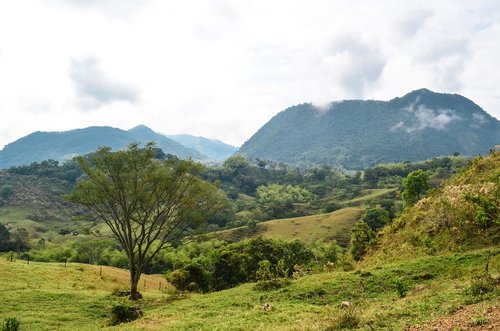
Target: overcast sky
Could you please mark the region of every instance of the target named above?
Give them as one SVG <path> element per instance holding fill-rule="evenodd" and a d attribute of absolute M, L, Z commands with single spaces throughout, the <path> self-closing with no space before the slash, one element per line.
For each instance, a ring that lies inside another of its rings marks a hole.
<path fill-rule="evenodd" d="M 355 98 L 388 100 L 422 87 L 441 92 L 459 93 L 469 98 L 495 117 L 500 119 L 500 0 L 387 1 L 383 0 L 312 0 L 296 1 L 254 0 L 250 1 L 210 0 L 189 1 L 135 0 L 20 0 L 0 1 L 0 147 L 34 131 L 60 131 L 96 125 L 106 125 L 127 129 L 142 123 L 163 134 L 187 133 L 214 138 L 239 146 L 277 113 L 294 104 L 312 102 L 319 105 L 336 100 Z"/>

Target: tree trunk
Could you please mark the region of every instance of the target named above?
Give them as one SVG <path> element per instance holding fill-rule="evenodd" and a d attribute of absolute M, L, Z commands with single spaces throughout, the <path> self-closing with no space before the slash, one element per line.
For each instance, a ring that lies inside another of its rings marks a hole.
<path fill-rule="evenodd" d="M 140 279 L 141 273 L 141 268 L 136 268 L 138 267 L 134 265 L 130 267 L 130 283 L 131 285 L 130 290 L 130 294 L 129 299 L 134 301 L 139 299 L 138 294 L 138 284 Z"/>

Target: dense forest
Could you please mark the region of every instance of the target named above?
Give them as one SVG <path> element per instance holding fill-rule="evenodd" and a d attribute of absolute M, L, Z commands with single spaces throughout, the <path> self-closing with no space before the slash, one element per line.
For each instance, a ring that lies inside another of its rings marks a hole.
<path fill-rule="evenodd" d="M 363 169 L 383 163 L 424 160 L 457 152 L 464 155 L 473 156 L 486 153 L 500 141 L 500 122 L 471 101 L 461 95 L 436 93 L 422 88 L 390 101 L 360 100 L 349 100 L 334 102 L 323 108 L 318 107 L 309 103 L 293 106 L 277 114 L 246 142 L 238 152 L 250 159 L 259 158 L 303 166 L 326 164 L 347 169 Z"/>

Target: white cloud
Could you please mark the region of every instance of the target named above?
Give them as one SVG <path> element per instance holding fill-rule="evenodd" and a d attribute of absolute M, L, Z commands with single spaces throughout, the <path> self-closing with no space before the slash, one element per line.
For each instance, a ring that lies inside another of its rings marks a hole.
<path fill-rule="evenodd" d="M 427 108 L 426 106 L 422 104 L 418 105 L 420 99 L 418 96 L 417 99 L 408 106 L 403 109 L 412 114 L 414 118 L 408 123 L 401 121 L 390 129 L 392 131 L 403 130 L 409 133 L 411 133 L 425 129 L 445 130 L 448 124 L 454 121 L 461 120 L 461 117 L 455 114 L 453 110 L 445 109 L 439 109 L 435 110 Z"/>
<path fill-rule="evenodd" d="M 138 92 L 133 88 L 116 81 L 106 75 L 102 69 L 97 58 L 93 56 L 87 56 L 71 60 L 69 71 L 70 76 L 76 87 L 77 93 L 79 98 L 78 103 L 85 109 L 90 109 L 99 107 L 103 104 L 119 101 L 134 102 L 138 100 Z"/>
<path fill-rule="evenodd" d="M 428 9 L 419 8 L 411 11 L 403 15 L 403 17 L 398 20 L 396 27 L 403 38 L 414 37 L 425 24 L 427 20 L 434 16 L 434 12 Z"/>
<path fill-rule="evenodd" d="M 0 2 L 0 146 L 36 130 L 63 130 L 92 125 L 109 125 L 127 129 L 141 123 L 165 133 L 193 133 L 240 145 L 275 114 L 289 106 L 305 102 L 324 104 L 348 98 L 391 99 L 421 87 L 444 92 L 460 93 L 473 100 L 495 116 L 500 117 L 498 86 L 500 73 L 500 36 L 500 3 L 492 0 L 446 0 L 440 1 L 422 0 L 417 3 L 361 0 L 234 1 L 230 0 L 198 1 L 126 0 L 27 0 Z M 424 124 L 428 116 L 446 127 L 447 117 L 437 112 L 433 114 L 421 113 Z M 82 111 L 82 105 L 100 108 L 95 112 Z M 81 58 L 83 54 L 92 54 L 97 61 Z"/>

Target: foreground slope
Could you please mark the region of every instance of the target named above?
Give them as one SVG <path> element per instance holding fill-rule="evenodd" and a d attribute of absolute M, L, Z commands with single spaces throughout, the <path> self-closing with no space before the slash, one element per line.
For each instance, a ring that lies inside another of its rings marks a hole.
<path fill-rule="evenodd" d="M 473 156 L 487 153 L 489 149 L 500 143 L 500 122 L 491 116 L 470 100 L 460 95 L 435 93 L 426 89 L 421 89 L 387 102 L 370 100 L 366 101 L 352 100 L 334 102 L 324 108 L 319 108 L 311 104 L 304 104 L 288 108 L 275 116 L 256 133 L 240 148 L 239 153 L 251 159 L 255 158 L 302 165 L 327 164 L 340 166 L 350 169 L 360 169 L 383 163 L 423 160 L 442 155 L 457 153 Z"/>
<path fill-rule="evenodd" d="M 469 167 L 446 182 L 442 188 L 432 191 L 417 203 L 414 207 L 406 209 L 400 217 L 389 227 L 385 229 L 376 247 L 366 261 L 370 263 L 412 257 L 443 252 L 457 251 L 485 247 L 494 247 L 500 245 L 500 151 L 490 153 L 487 157 L 474 159 Z M 491 208 L 488 212 L 490 219 L 487 223 L 478 221 L 478 216 L 483 208 L 479 204 L 472 201 L 466 197 L 478 197 L 483 203 L 488 202 Z"/>
<path fill-rule="evenodd" d="M 115 290 L 122 290 L 128 286 L 129 275 L 128 271 L 110 267 L 103 267 L 73 263 L 66 265 L 59 263 L 44 263 L 20 261 L 11 262 L 5 257 L 0 257 L 0 293 L 2 300 L 0 307 L 0 322 L 9 317 L 16 317 L 21 323 L 21 330 L 101 330 L 109 321 L 109 311 L 113 303 L 121 301 L 116 297 L 110 294 Z M 140 291 L 152 297 L 161 297 L 164 290 L 171 288 L 162 276 L 143 276 Z"/>

